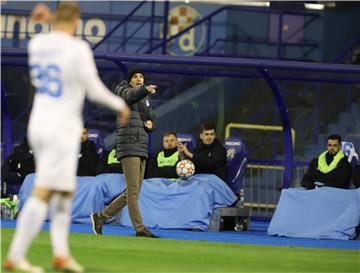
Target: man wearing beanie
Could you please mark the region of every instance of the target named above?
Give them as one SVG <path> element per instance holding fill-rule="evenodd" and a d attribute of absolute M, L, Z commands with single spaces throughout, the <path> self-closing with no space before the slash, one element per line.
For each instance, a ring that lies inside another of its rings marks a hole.
<path fill-rule="evenodd" d="M 102 210 L 91 215 L 94 233 L 97 234 L 102 234 L 102 227 L 106 219 L 114 216 L 126 205 L 128 205 L 129 213 L 132 223 L 136 231 L 136 236 L 157 238 L 144 226 L 138 203 L 138 198 L 144 176 L 145 169 L 148 156 L 148 133 L 152 131 L 154 126 L 154 116 L 151 109 L 148 94 L 155 94 L 157 85 L 144 85 L 144 72 L 140 69 L 136 68 L 129 71 L 127 77 L 127 81 L 122 81 L 115 89 L 115 93 L 126 101 L 131 110 L 131 116 L 128 124 L 122 126 L 117 122 L 117 143 L 116 147 L 117 153 L 117 159 L 121 162 L 126 181 L 126 191 L 121 194 L 117 197 L 106 207 Z"/>

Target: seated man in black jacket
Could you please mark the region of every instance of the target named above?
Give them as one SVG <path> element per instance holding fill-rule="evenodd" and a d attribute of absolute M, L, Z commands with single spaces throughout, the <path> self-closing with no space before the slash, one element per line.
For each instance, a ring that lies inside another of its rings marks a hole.
<path fill-rule="evenodd" d="M 323 152 L 319 157 L 312 160 L 309 167 L 302 180 L 301 183 L 302 186 L 307 189 L 314 189 L 316 186 L 318 184 L 329 187 L 344 188 L 344 189 L 349 188 L 351 179 L 351 166 L 346 156 L 341 150 L 341 137 L 338 135 L 330 135 L 327 139 L 327 151 Z"/>
<path fill-rule="evenodd" d="M 88 139 L 88 129 L 84 127 L 81 137 L 81 148 L 79 156 L 77 172 L 77 176 L 95 176 L 97 171 L 98 157 L 95 146 L 94 142 Z"/>
<path fill-rule="evenodd" d="M 227 163 L 227 155 L 225 147 L 215 138 L 215 126 L 209 123 L 204 123 L 201 127 L 200 140 L 197 148 L 195 148 L 193 152 L 190 152 L 184 144 L 178 142 L 178 150 L 182 159 L 185 158 L 190 159 L 194 163 L 195 167 L 195 173 L 208 173 L 215 174 L 225 182 L 226 182 L 228 178 Z"/>
<path fill-rule="evenodd" d="M 176 164 L 180 161 L 179 154 L 177 147 L 178 142 L 176 132 L 166 132 L 163 137 L 163 150 L 158 153 L 156 159 L 154 158 L 151 159 L 148 166 L 148 177 L 159 177 L 163 178 L 174 179 L 174 180 L 178 178 L 176 171 Z"/>
<path fill-rule="evenodd" d="M 13 152 L 6 158 L 2 164 L 1 169 L 1 196 L 3 197 L 7 196 L 8 192 L 8 187 L 10 184 L 19 186 L 20 187 L 24 180 L 27 175 L 35 172 L 35 165 L 33 153 L 28 143 L 27 137 L 25 136 L 22 143 L 21 143 L 13 149 Z"/>

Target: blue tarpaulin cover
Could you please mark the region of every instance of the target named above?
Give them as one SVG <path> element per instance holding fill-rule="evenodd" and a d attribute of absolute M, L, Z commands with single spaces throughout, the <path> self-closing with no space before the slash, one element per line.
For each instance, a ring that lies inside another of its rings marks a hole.
<path fill-rule="evenodd" d="M 150 228 L 179 229 L 194 229 L 207 230 L 213 209 L 220 207 L 225 207 L 231 205 L 236 201 L 236 197 L 228 186 L 220 179 L 217 176 L 208 174 L 198 174 L 186 180 L 171 181 L 167 179 L 158 178 L 144 179 L 139 199 L 139 205 L 145 225 Z M 125 190 L 125 182 L 123 174 L 104 174 L 94 177 L 77 177 L 77 188 L 73 204 L 72 215 L 72 222 L 83 223 L 90 223 L 89 214 L 100 210 L 118 195 Z M 20 209 L 30 194 L 33 186 L 34 174 L 30 174 L 26 178 L 19 192 Z M 127 206 L 121 211 L 120 224 L 131 227 L 132 225 L 129 216 Z"/>
<path fill-rule="evenodd" d="M 277 207 L 268 229 L 268 235 L 274 235 L 291 237 L 314 238 L 340 239 L 344 240 L 353 239 L 356 234 L 355 228 L 360 222 L 360 189 L 349 190 L 327 187 L 323 187 L 310 190 L 306 190 L 302 188 L 282 190 L 281 196 Z"/>

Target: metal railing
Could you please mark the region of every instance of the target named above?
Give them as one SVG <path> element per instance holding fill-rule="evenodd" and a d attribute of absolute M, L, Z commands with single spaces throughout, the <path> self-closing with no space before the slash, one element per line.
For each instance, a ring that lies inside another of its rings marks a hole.
<path fill-rule="evenodd" d="M 232 11 L 238 11 L 271 14 L 276 14 L 279 16 L 278 29 L 279 34 L 276 42 L 262 41 L 261 43 L 271 46 L 277 46 L 277 52 L 276 59 L 283 59 L 283 51 L 285 47 L 289 45 L 292 46 L 306 47 L 312 50 L 319 47 L 319 45 L 314 43 L 301 43 L 297 44 L 291 43 L 287 43 L 287 41 L 283 41 L 282 32 L 283 17 L 286 15 L 290 15 L 307 16 L 311 18 L 302 27 L 295 30 L 293 35 L 312 24 L 317 19 L 321 19 L 320 14 L 307 12 L 285 12 L 278 10 L 266 8 L 262 8 L 229 6 L 223 6 L 207 15 L 201 19 L 183 29 L 183 30 L 159 43 L 145 52 L 146 53 L 152 53 L 161 48 L 163 54 L 169 44 L 177 38 L 197 27 L 201 24 L 206 23 L 207 25 L 207 36 L 205 48 L 199 55 L 208 56 L 214 56 L 210 53 L 210 49 L 214 48 L 219 41 L 226 42 L 233 42 L 237 43 L 241 42 L 245 44 L 256 44 L 261 41 L 250 39 L 240 41 L 227 39 L 216 39 L 212 44 L 212 37 L 211 39 L 214 18 L 223 12 Z M 306 56 L 310 53 L 308 50 Z"/>
<path fill-rule="evenodd" d="M 271 161 L 249 160 L 250 163 L 247 166 L 245 175 L 243 180 L 244 198 L 244 206 L 251 209 L 251 216 L 256 217 L 263 217 L 267 218 L 272 216 L 275 210 L 279 200 L 282 188 L 282 184 L 284 171 L 284 167 L 279 162 Z M 299 187 L 302 178 L 307 169 L 307 162 L 294 162 L 292 187 Z"/>
<path fill-rule="evenodd" d="M 247 129 L 252 130 L 271 131 L 283 131 L 283 127 L 282 126 L 266 125 L 254 124 L 234 123 L 230 123 L 226 126 L 225 133 L 225 138 L 226 138 L 230 137 L 232 128 L 233 129 Z M 291 127 L 291 132 L 293 147 L 295 144 L 295 137 L 296 133 L 294 129 L 292 128 Z"/>
<path fill-rule="evenodd" d="M 103 37 L 101 41 L 100 41 L 95 45 L 94 45 L 92 49 L 94 50 L 97 48 L 109 38 L 117 29 L 131 18 L 136 12 L 138 10 L 146 3 L 146 1 L 142 1 L 122 20 L 117 24 Z"/>
<path fill-rule="evenodd" d="M 360 36 L 358 37 L 357 37 L 340 52 L 339 53 L 333 60 L 333 63 L 353 63 L 353 55 L 356 49 L 356 48 L 360 46 Z"/>
<path fill-rule="evenodd" d="M 288 15 L 301 16 L 309 18 L 304 25 L 293 31 L 293 35 L 312 25 L 316 20 L 321 19 L 320 14 L 309 12 L 285 12 L 271 8 L 228 6 L 223 6 L 206 15 L 201 19 L 189 25 L 185 29 L 170 37 L 168 33 L 169 25 L 168 19 L 169 15 L 169 0 L 162 3 L 156 3 L 156 1 L 141 1 L 129 12 L 123 16 L 107 15 L 92 13 L 84 13 L 82 18 L 89 18 L 96 17 L 111 21 L 115 21 L 115 26 L 110 29 L 104 36 L 98 36 L 102 39 L 92 47 L 94 50 L 99 48 L 102 44 L 112 39 L 120 40 L 121 46 L 117 46 L 113 51 L 114 54 L 121 48 L 134 41 L 134 39 L 139 40 L 140 46 L 132 52 L 141 53 L 150 53 L 157 52 L 163 54 L 167 54 L 167 49 L 171 42 L 200 25 L 201 24 L 207 24 L 206 34 L 207 34 L 204 47 L 199 55 L 211 56 L 215 56 L 212 50 L 218 48 L 219 42 L 221 48 L 226 48 L 221 44 L 233 43 L 237 44 L 239 43 L 252 45 L 261 44 L 271 47 L 277 47 L 275 55 L 269 58 L 283 59 L 284 48 L 298 46 L 298 47 L 311 50 L 319 48 L 319 44 L 306 42 L 300 43 L 288 43 L 282 36 L 282 27 L 283 17 Z M 277 26 L 279 34 L 276 41 L 271 42 L 266 37 L 261 40 L 251 36 L 241 37 L 234 39 L 216 37 L 214 30 L 218 23 L 215 17 L 230 11 L 270 15 L 275 13 L 279 18 Z M 16 15 L 29 16 L 29 10 L 3 8 L 2 15 Z M 122 36 L 118 36 L 117 32 L 119 28 L 132 23 L 139 23 L 141 24 L 132 31 L 124 30 Z M 18 48 L 19 44 L 18 35 L 25 35 L 19 28 L 14 33 L 14 41 L 13 46 Z M 155 6 L 163 4 L 163 10 L 160 16 L 155 14 Z M 162 37 L 160 39 L 154 35 L 155 26 L 161 28 Z M 140 30 L 150 23 L 150 30 L 143 34 Z M 149 12 L 144 15 L 135 16 L 144 10 L 144 6 L 148 7 Z M 27 34 L 32 35 L 36 33 L 25 30 Z M 222 52 L 221 56 L 227 56 L 228 53 Z M 4 26 L 4 35 L 8 29 Z M 233 53 L 229 56 L 233 57 L 237 54 Z M 142 37 L 137 37 L 140 32 Z M 243 57 L 255 57 L 248 55 Z M 266 57 L 258 55 L 256 57 Z"/>

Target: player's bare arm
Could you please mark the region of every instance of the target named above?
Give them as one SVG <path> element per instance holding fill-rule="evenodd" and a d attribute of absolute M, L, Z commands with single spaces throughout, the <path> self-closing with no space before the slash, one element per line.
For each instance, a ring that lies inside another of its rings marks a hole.
<path fill-rule="evenodd" d="M 31 20 L 35 22 L 41 22 L 48 23 L 52 23 L 54 18 L 54 13 L 50 11 L 50 10 L 47 5 L 46 5 L 42 3 L 38 3 L 34 8 L 31 14 Z"/>
<path fill-rule="evenodd" d="M 127 124 L 129 120 L 131 112 L 129 107 L 127 105 L 119 112 L 118 116 L 120 125 L 123 126 Z"/>

